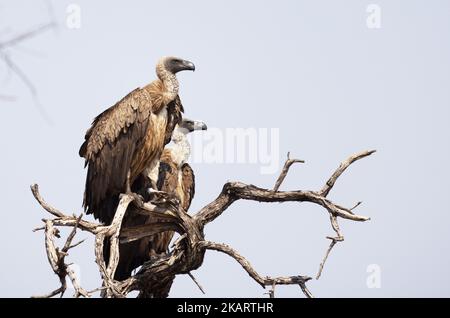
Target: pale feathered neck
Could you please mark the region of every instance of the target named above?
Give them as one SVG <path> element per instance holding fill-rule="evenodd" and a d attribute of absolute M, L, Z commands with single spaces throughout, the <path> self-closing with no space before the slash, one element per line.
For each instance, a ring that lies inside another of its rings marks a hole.
<path fill-rule="evenodd" d="M 190 144 L 185 133 L 176 128 L 173 133 L 171 142 L 168 146 L 171 152 L 172 159 L 177 166 L 180 167 L 185 163 L 186 163 L 189 158 L 191 151 Z"/>
<path fill-rule="evenodd" d="M 176 75 L 166 69 L 165 64 L 166 60 L 167 59 L 163 58 L 157 63 L 156 69 L 156 73 L 158 77 L 162 82 L 165 88 L 165 96 L 169 101 L 174 100 L 177 95 L 178 95 L 179 87 L 179 83 L 177 79 Z"/>

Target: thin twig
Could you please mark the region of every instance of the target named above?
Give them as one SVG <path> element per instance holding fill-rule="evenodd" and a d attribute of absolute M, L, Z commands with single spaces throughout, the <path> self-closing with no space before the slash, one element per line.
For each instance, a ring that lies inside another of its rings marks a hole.
<path fill-rule="evenodd" d="M 7 102 L 14 102 L 17 98 L 15 96 L 5 95 L 0 95 L 0 100 Z"/>
<path fill-rule="evenodd" d="M 332 249 L 335 245 L 337 242 L 336 240 L 332 239 L 330 244 L 328 248 L 322 261 L 319 266 L 319 270 L 316 276 L 316 280 L 318 280 L 319 279 L 321 275 L 325 264 Z"/>
<path fill-rule="evenodd" d="M 188 272 L 188 275 L 194 282 L 203 294 L 206 294 L 204 290 L 200 284 L 191 272 Z"/>
<path fill-rule="evenodd" d="M 311 279 L 311 277 L 305 276 L 297 276 L 275 277 L 263 277 L 259 274 L 256 271 L 247 260 L 236 251 L 227 245 L 208 241 L 205 241 L 200 243 L 200 246 L 206 249 L 218 251 L 226 254 L 230 256 L 236 260 L 250 276 L 254 280 L 264 288 L 265 286 L 286 285 L 300 285 L 305 283 Z"/>
<path fill-rule="evenodd" d="M 2 42 L 0 42 L 0 50 L 16 45 L 24 41 L 32 38 L 46 31 L 55 27 L 56 27 L 56 23 L 52 22 L 50 22 L 34 28 L 28 31 L 21 34 L 17 35 L 10 39 L 6 41 Z"/>
<path fill-rule="evenodd" d="M 40 226 L 42 227 L 38 227 L 32 230 L 32 232 L 36 232 L 40 231 L 45 230 L 45 226 Z"/>
<path fill-rule="evenodd" d="M 277 180 L 273 189 L 273 191 L 277 192 L 279 188 L 287 175 L 292 164 L 297 163 L 302 163 L 306 162 L 304 160 L 294 159 L 290 159 L 290 152 L 288 152 L 287 155 L 287 159 L 281 172 Z"/>
<path fill-rule="evenodd" d="M 352 211 L 362 204 L 362 201 L 357 202 L 352 208 L 348 209 Z"/>
<path fill-rule="evenodd" d="M 299 285 L 302 291 L 308 299 L 309 298 L 314 298 L 313 294 L 309 291 L 305 283 L 300 283 Z"/>
<path fill-rule="evenodd" d="M 62 250 L 62 252 L 66 252 L 70 249 L 72 242 L 72 241 L 76 234 L 78 227 L 83 215 L 83 213 L 81 213 L 79 217 L 78 217 L 75 225 L 74 225 L 72 230 L 68 237 L 64 246 Z"/>
<path fill-rule="evenodd" d="M 9 54 L 8 50 L 18 47 L 18 45 L 28 40 L 57 26 L 53 16 L 50 22 L 43 24 L 23 33 L 17 35 L 7 40 L 0 43 L 0 58 L 5 64 L 9 72 L 16 75 L 23 84 L 27 87 L 40 114 L 45 121 L 50 124 L 52 123 L 50 118 L 46 111 L 39 101 L 37 95 L 37 91 L 33 83 L 25 72 L 19 65 L 15 63 Z M 50 2 L 47 2 L 47 8 L 50 14 L 53 9 Z M 6 100 L 11 101 L 11 98 Z"/>
<path fill-rule="evenodd" d="M 371 155 L 372 154 L 376 152 L 376 150 L 373 150 L 369 151 L 365 151 L 355 154 L 351 156 L 340 164 L 340 165 L 333 174 L 328 180 L 325 185 L 321 190 L 320 193 L 321 195 L 326 197 L 334 185 L 337 180 L 341 175 L 350 165 L 356 161 Z"/>
<path fill-rule="evenodd" d="M 62 294 L 64 293 L 65 289 L 62 285 L 61 287 L 47 294 L 43 295 L 36 296 L 31 296 L 31 298 L 51 298 L 59 294 L 63 295 Z"/>
<path fill-rule="evenodd" d="M 26 74 L 11 58 L 8 54 L 4 53 L 1 56 L 1 57 L 12 72 L 16 74 L 27 87 L 31 93 L 33 97 L 36 97 L 37 92 L 35 87 L 31 80 L 30 80 Z"/>

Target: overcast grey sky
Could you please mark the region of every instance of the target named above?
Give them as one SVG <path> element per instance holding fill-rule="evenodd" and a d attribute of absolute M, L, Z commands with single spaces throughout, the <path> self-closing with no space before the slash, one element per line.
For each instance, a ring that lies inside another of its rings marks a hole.
<path fill-rule="evenodd" d="M 346 207 L 363 200 L 357 212 L 373 218 L 367 223 L 340 222 L 346 241 L 333 250 L 320 281 L 310 281 L 309 288 L 316 297 L 369 297 L 450 296 L 450 258 L 448 249 L 450 214 L 449 178 L 450 90 L 450 3 L 444 0 L 424 1 L 317 1 L 69 1 L 52 1 L 59 28 L 32 39 L 9 51 L 14 60 L 35 84 L 39 100 L 51 121 L 44 120 L 25 85 L 0 62 L 0 95 L 17 96 L 14 102 L 0 100 L 2 224 L 0 235 L 0 297 L 27 296 L 49 292 L 59 284 L 47 262 L 42 233 L 30 232 L 47 216 L 32 198 L 28 185 L 37 182 L 45 199 L 68 213 L 80 213 L 85 175 L 78 149 L 93 118 L 133 89 L 154 80 L 154 64 L 161 55 L 176 55 L 196 62 L 196 73 L 180 73 L 181 95 L 188 117 L 203 120 L 211 127 L 224 131 L 228 128 L 279 128 L 278 161 L 281 166 L 287 151 L 307 163 L 293 168 L 281 189 L 318 190 L 341 161 L 352 153 L 367 149 L 378 149 L 376 154 L 355 164 L 338 181 L 329 197 Z M 230 244 L 248 259 L 262 275 L 315 275 L 328 243 L 325 237 L 333 234 L 326 211 L 310 204 L 261 204 L 253 202 L 238 202 L 206 229 L 206 239 Z M 196 196 L 191 208 L 192 213 L 216 197 L 226 180 L 237 180 L 265 187 L 273 187 L 277 174 L 262 174 L 258 163 L 210 163 L 197 161 L 192 164 L 196 174 Z M 210 297 L 266 297 L 263 290 L 232 260 L 224 255 L 208 252 L 203 265 L 195 274 Z M 0 42 L 48 20 L 49 12 L 42 1 L 2 0 L 0 4 Z M 101 285 L 93 254 L 93 243 L 91 239 L 71 253 L 69 259 L 81 267 L 81 283 L 88 290 Z M 170 297 L 202 297 L 201 293 L 188 277 L 176 277 Z M 72 2 L 81 7 L 81 29 L 71 29 L 66 26 L 67 8 Z M 381 8 L 381 28 L 368 28 L 366 9 L 373 2 Z M 367 288 L 367 267 L 375 263 L 381 270 L 381 288 Z M 277 287 L 277 296 L 303 297 L 298 287 Z M 78 238 L 90 237 L 85 233 L 79 233 Z"/>

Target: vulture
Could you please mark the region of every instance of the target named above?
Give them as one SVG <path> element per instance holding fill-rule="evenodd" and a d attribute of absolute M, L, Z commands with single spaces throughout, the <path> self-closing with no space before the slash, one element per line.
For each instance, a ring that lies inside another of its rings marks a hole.
<path fill-rule="evenodd" d="M 183 118 L 173 131 L 171 143 L 166 146 L 162 154 L 159 165 L 158 171 L 157 190 L 165 192 L 174 195 L 180 201 L 180 205 L 186 213 L 189 208 L 195 192 L 195 178 L 194 173 L 191 167 L 187 162 L 190 155 L 190 144 L 186 135 L 197 130 L 207 130 L 206 124 L 199 121 L 195 121 Z M 174 233 L 167 231 L 129 243 L 120 244 L 119 261 L 115 275 L 115 280 L 123 280 L 131 276 L 133 270 L 152 258 L 152 257 L 167 253 L 169 245 Z M 149 224 L 156 221 L 128 210 L 123 224 L 123 228 Z M 133 190 L 137 193 L 142 193 L 148 190 L 144 182 L 140 183 L 137 180 L 133 186 Z M 129 209 L 135 208 L 130 205 Z"/>
<path fill-rule="evenodd" d="M 135 89 L 121 100 L 96 117 L 85 136 L 85 140 L 79 151 L 79 155 L 84 158 L 87 172 L 83 204 L 86 214 L 92 214 L 104 224 L 110 224 L 114 216 L 119 200 L 120 193 L 130 193 L 132 184 L 146 169 L 154 169 L 158 164 L 165 145 L 169 143 L 175 126 L 181 121 L 183 109 L 178 93 L 179 85 L 176 75 L 179 71 L 190 70 L 195 71 L 194 63 L 175 57 L 163 57 L 158 62 L 156 66 L 157 79 L 144 87 Z M 150 182 L 156 187 L 156 178 Z"/>

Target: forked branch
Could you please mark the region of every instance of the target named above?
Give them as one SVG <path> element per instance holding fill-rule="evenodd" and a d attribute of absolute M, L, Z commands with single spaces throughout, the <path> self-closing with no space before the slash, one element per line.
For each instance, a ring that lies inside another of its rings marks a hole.
<path fill-rule="evenodd" d="M 306 286 L 307 281 L 311 280 L 311 277 L 305 276 L 300 276 L 272 277 L 267 276 L 263 278 L 251 265 L 248 260 L 247 260 L 236 251 L 227 245 L 223 244 L 216 243 L 208 241 L 204 241 L 200 243 L 200 246 L 207 249 L 212 250 L 218 251 L 226 254 L 235 259 L 243 268 L 249 275 L 249 276 L 265 289 L 268 286 L 274 289 L 276 285 L 299 285 L 304 293 L 306 297 L 310 298 L 313 296 L 309 291 Z"/>
<path fill-rule="evenodd" d="M 86 297 L 90 297 L 90 294 L 80 286 L 74 272 L 69 265 L 65 263 L 65 258 L 68 254 L 69 250 L 79 245 L 82 241 L 75 244 L 71 244 L 74 238 L 77 230 L 78 224 L 81 220 L 82 214 L 76 219 L 76 222 L 63 247 L 61 250 L 55 245 L 55 237 L 59 237 L 59 230 L 55 228 L 53 222 L 50 220 L 43 220 L 45 224 L 45 244 L 48 261 L 53 271 L 59 278 L 61 286 L 57 289 L 48 294 L 41 296 L 35 296 L 35 298 L 48 298 L 53 297 L 59 294 L 62 297 L 67 289 L 66 276 L 70 278 L 75 291 L 74 297 L 77 298 L 81 296 Z"/>

